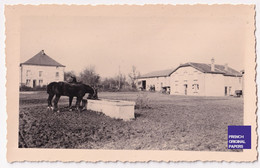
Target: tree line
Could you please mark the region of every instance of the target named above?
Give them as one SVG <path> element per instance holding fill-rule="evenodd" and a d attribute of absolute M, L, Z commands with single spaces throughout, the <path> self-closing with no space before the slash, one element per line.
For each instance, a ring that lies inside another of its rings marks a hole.
<path fill-rule="evenodd" d="M 64 73 L 64 80 L 68 82 L 72 81 L 72 77 L 76 77 L 77 81 L 77 82 L 81 82 L 100 89 L 104 91 L 117 91 L 124 90 L 122 91 L 132 90 L 136 90 L 137 88 L 137 79 L 140 75 L 140 73 L 135 66 L 132 66 L 131 72 L 130 72 L 126 75 L 127 74 L 122 74 L 119 70 L 119 73 L 113 77 L 109 77 L 103 78 L 97 73 L 94 66 L 89 66 L 84 69 L 78 75 L 73 71 L 69 71 Z"/>

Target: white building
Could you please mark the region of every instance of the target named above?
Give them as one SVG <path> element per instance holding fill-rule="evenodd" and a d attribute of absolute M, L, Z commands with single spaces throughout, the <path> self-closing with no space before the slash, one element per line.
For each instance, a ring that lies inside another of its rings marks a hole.
<path fill-rule="evenodd" d="M 163 91 L 161 90 L 169 91 L 170 85 L 170 79 L 169 75 L 173 72 L 173 69 L 167 69 L 169 70 L 156 71 L 149 73 L 146 74 L 139 77 L 138 78 L 138 87 L 144 90 L 153 90 L 154 88 L 154 91 Z"/>
<path fill-rule="evenodd" d="M 198 63 L 194 63 L 188 62 L 190 63 L 183 64 L 178 67 L 172 72 L 170 76 L 171 90 L 170 94 L 175 95 L 188 95 L 211 96 L 216 96 L 235 95 L 235 90 L 242 90 L 242 74 L 239 72 L 231 68 L 227 65 L 218 65 L 214 63 L 214 59 L 212 59 L 212 64 Z"/>
<path fill-rule="evenodd" d="M 31 87 L 41 86 L 49 84 L 50 82 L 57 81 L 64 81 L 64 70 L 65 66 L 57 62 L 50 57 L 44 53 L 44 49 L 37 54 L 25 62 L 20 64 L 20 86 L 25 85 Z"/>
<path fill-rule="evenodd" d="M 243 84 L 242 77 L 242 73 L 239 72 L 231 68 L 227 65 L 218 65 L 214 63 L 214 59 L 212 59 L 212 64 L 198 63 L 194 63 L 190 62 L 188 63 L 182 64 L 175 69 L 170 72 L 168 71 L 160 71 L 162 72 L 166 72 L 160 75 L 154 76 L 154 72 L 140 77 L 138 80 L 143 89 L 149 90 L 149 86 L 154 85 L 155 87 L 155 91 L 161 91 L 166 85 L 169 89 L 171 95 L 187 95 L 210 96 L 220 96 L 235 95 L 235 90 L 242 90 Z"/>

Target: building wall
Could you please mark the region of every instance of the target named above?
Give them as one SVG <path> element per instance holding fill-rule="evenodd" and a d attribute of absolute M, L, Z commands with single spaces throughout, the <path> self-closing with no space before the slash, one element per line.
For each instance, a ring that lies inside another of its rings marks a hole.
<path fill-rule="evenodd" d="M 238 90 L 242 90 L 242 89 L 243 82 L 242 77 L 225 76 L 224 76 L 224 87 L 228 88 L 227 89 L 227 95 L 235 95 L 235 91 Z"/>
<path fill-rule="evenodd" d="M 242 90 L 243 85 L 243 81 L 242 77 L 237 77 L 225 76 L 222 74 L 203 73 L 196 69 L 190 66 L 186 67 L 182 67 L 178 69 L 168 77 L 164 77 L 146 78 L 138 79 L 139 87 L 141 87 L 142 81 L 146 80 L 146 90 L 150 90 L 150 86 L 155 86 L 155 91 L 160 91 L 162 87 L 166 86 L 170 86 L 170 95 L 183 95 L 206 96 L 217 96 L 234 95 L 236 90 Z"/>
<path fill-rule="evenodd" d="M 64 67 L 46 66 L 27 65 L 21 65 L 20 70 L 20 79 L 21 85 L 25 85 L 31 87 L 33 87 L 33 82 L 35 79 L 35 85 L 37 86 L 41 86 L 49 84 L 50 82 L 57 81 L 64 81 Z"/>
<path fill-rule="evenodd" d="M 225 95 L 224 84 L 224 76 L 221 74 L 216 74 L 206 73 L 205 76 L 205 96 L 223 96 Z"/>
<path fill-rule="evenodd" d="M 188 95 L 209 96 L 218 96 L 233 95 L 235 94 L 235 90 L 242 90 L 242 77 L 238 77 L 224 76 L 221 74 L 203 73 L 199 71 L 194 68 L 189 66 L 190 67 L 182 67 L 175 71 L 170 77 L 170 87 L 171 91 L 170 94 L 175 95 Z M 226 88 L 227 86 L 226 91 L 225 90 L 225 86 Z"/>
<path fill-rule="evenodd" d="M 146 81 L 146 89 L 144 90 L 149 90 L 151 86 L 154 86 L 155 87 L 155 91 L 161 91 L 162 89 L 162 87 L 170 86 L 170 78 L 168 77 L 153 77 L 149 78 L 139 78 L 138 81 L 138 85 L 139 83 L 138 87 L 142 87 L 142 81 Z"/>
<path fill-rule="evenodd" d="M 205 94 L 205 74 L 192 67 L 182 67 L 178 69 L 173 73 L 171 74 L 170 79 L 170 87 L 171 91 L 170 94 L 173 95 L 197 95 L 204 96 Z"/>

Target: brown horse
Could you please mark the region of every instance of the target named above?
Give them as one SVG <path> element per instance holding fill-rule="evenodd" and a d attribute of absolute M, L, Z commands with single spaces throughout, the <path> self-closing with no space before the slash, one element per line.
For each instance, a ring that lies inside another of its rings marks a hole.
<path fill-rule="evenodd" d="M 88 85 L 80 83 L 76 83 L 60 82 L 53 82 L 47 85 L 47 93 L 49 94 L 48 101 L 48 109 L 52 109 L 56 111 L 56 109 L 59 113 L 58 106 L 58 102 L 61 96 L 68 96 L 69 98 L 69 109 L 71 110 L 73 97 L 77 97 L 76 106 L 77 110 L 79 110 L 80 103 L 87 92 L 88 94 L 89 92 L 88 99 L 98 99 L 97 92 L 97 90 Z M 54 104 L 54 109 L 53 109 L 52 104 L 52 100 L 55 95 Z"/>

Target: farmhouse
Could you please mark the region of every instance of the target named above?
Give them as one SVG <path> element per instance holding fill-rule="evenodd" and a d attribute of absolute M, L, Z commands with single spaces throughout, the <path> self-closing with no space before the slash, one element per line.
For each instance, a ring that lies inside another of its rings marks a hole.
<path fill-rule="evenodd" d="M 242 90 L 242 74 L 239 72 L 231 68 L 227 65 L 218 65 L 214 63 L 214 59 L 212 59 L 211 64 L 199 63 L 194 63 L 190 62 L 179 66 L 170 74 L 171 91 L 170 94 L 175 95 L 190 95 L 211 96 L 217 96 L 234 95 L 236 90 Z"/>
<path fill-rule="evenodd" d="M 44 53 L 44 49 L 37 54 L 25 62 L 20 64 L 20 86 L 24 85 L 29 87 L 33 87 L 46 85 L 54 81 L 63 81 L 64 79 L 64 70 L 65 66 L 57 62 L 50 57 Z"/>
<path fill-rule="evenodd" d="M 214 59 L 212 59 L 211 64 L 201 63 L 196 63 L 190 62 L 180 65 L 175 69 L 171 71 L 162 71 L 163 73 L 159 75 L 154 75 L 156 76 L 151 75 L 141 76 L 138 80 L 141 85 L 141 87 L 147 90 L 147 86 L 155 85 L 156 91 L 164 90 L 162 89 L 166 88 L 164 87 L 169 88 L 171 95 L 187 95 L 210 96 L 222 96 L 235 95 L 235 90 L 242 90 L 243 81 L 242 77 L 242 73 L 239 72 L 231 68 L 227 65 L 221 65 L 215 64 Z"/>

